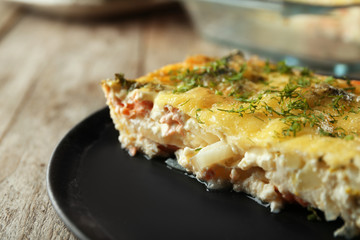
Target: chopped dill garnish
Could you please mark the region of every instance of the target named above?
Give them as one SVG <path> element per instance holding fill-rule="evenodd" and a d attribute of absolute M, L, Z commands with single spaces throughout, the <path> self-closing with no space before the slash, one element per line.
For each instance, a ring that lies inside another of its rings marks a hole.
<path fill-rule="evenodd" d="M 343 138 L 346 140 L 354 140 L 354 135 L 348 135 Z"/>
<path fill-rule="evenodd" d="M 260 106 L 259 104 L 262 97 L 262 94 L 258 94 L 260 95 L 255 99 L 250 100 L 246 99 L 243 101 L 249 104 L 248 105 L 244 107 L 243 105 L 240 105 L 236 111 L 234 108 L 230 110 L 226 109 L 217 108 L 218 111 L 221 111 L 231 113 L 238 113 L 239 115 L 239 116 L 243 117 L 243 114 L 246 113 L 255 113 L 255 112 Z"/>
<path fill-rule="evenodd" d="M 136 88 L 136 87 L 143 86 L 143 84 L 138 83 L 133 80 L 129 80 L 125 79 L 124 74 L 122 73 L 115 73 L 115 80 L 119 81 L 122 87 L 128 91 L 130 91 Z"/>
<path fill-rule="evenodd" d="M 237 101 L 243 102 L 247 102 L 252 101 L 248 99 L 252 96 L 253 93 L 249 91 L 241 94 L 239 94 L 235 95 L 237 94 L 233 92 L 229 95 L 232 96 L 234 96 Z"/>
<path fill-rule="evenodd" d="M 351 113 L 357 114 L 360 113 L 360 108 L 359 106 L 357 110 L 356 111 L 354 107 L 350 107 L 352 108 L 348 111 Z"/>
<path fill-rule="evenodd" d="M 190 98 L 188 99 L 184 102 L 179 105 L 179 106 L 183 106 L 189 102 L 190 100 Z"/>
<path fill-rule="evenodd" d="M 313 73 L 309 68 L 305 67 L 303 68 L 302 69 L 300 73 L 301 76 L 305 76 L 309 77 L 313 75 Z"/>
<path fill-rule="evenodd" d="M 299 92 L 295 91 L 296 90 L 297 90 L 299 86 L 290 82 L 289 83 L 285 85 L 284 89 L 281 91 L 280 92 L 280 96 L 281 100 L 288 98 L 295 98 L 299 96 Z"/>
<path fill-rule="evenodd" d="M 204 124 L 204 122 L 200 120 L 200 117 L 198 113 L 200 111 L 202 111 L 202 109 L 198 108 L 196 111 L 196 112 L 195 116 L 197 121 L 199 122 L 197 123 Z"/>
<path fill-rule="evenodd" d="M 311 213 L 307 216 L 307 220 L 310 221 L 320 221 L 322 220 L 315 209 L 309 206 L 308 205 L 307 210 Z"/>
<path fill-rule="evenodd" d="M 247 137 L 247 138 L 250 142 L 255 143 L 251 138 Z"/>
<path fill-rule="evenodd" d="M 349 87 L 345 88 L 341 88 L 346 91 L 351 91 L 351 92 L 355 91 L 356 88 L 354 87 Z"/>
<path fill-rule="evenodd" d="M 115 73 L 115 79 L 120 80 L 125 80 L 124 75 L 123 73 Z"/>
<path fill-rule="evenodd" d="M 293 70 L 291 66 L 289 66 L 284 62 L 286 61 L 281 61 L 277 63 L 276 68 L 277 71 L 283 74 L 293 74 Z"/>
<path fill-rule="evenodd" d="M 220 70 L 227 68 L 227 62 L 225 58 L 221 58 L 221 59 L 211 62 L 210 63 L 208 66 L 205 66 L 205 69 L 207 73 L 215 73 Z"/>
<path fill-rule="evenodd" d="M 223 94 L 221 91 L 217 90 L 215 90 L 215 94 L 218 95 L 222 96 Z"/>
<path fill-rule="evenodd" d="M 335 81 L 336 80 L 332 77 L 327 77 L 324 81 L 324 82 L 329 84 L 332 85 Z"/>
<path fill-rule="evenodd" d="M 199 151 L 203 148 L 200 147 L 198 148 L 197 148 L 193 151 Z"/>
<path fill-rule="evenodd" d="M 269 63 L 268 59 L 265 63 L 265 66 L 263 68 L 263 72 L 265 73 L 269 73 L 277 71 L 280 73 L 285 74 L 293 74 L 293 68 L 285 63 L 285 61 L 279 61 L 275 66 Z"/>
<path fill-rule="evenodd" d="M 263 122 L 265 121 L 259 117 L 255 115 L 254 114 L 254 118 L 255 118 Z"/>
<path fill-rule="evenodd" d="M 182 71 L 180 70 L 174 75 L 169 77 L 178 85 L 174 91 L 176 93 L 181 93 L 186 92 L 196 87 L 206 87 L 214 90 L 217 94 L 222 95 L 222 92 L 216 88 L 219 84 L 226 83 L 232 86 L 236 83 L 244 79 L 243 75 L 246 69 L 246 65 L 245 63 L 241 66 L 239 70 L 237 71 L 229 67 L 228 62 L 225 57 L 218 60 L 210 62 L 203 66 L 199 67 L 194 67 L 192 70 L 188 69 Z"/>
<path fill-rule="evenodd" d="M 352 87 L 353 86 L 350 79 L 348 78 L 346 78 L 346 82 L 348 86 Z"/>
<path fill-rule="evenodd" d="M 216 110 L 229 113 L 238 113 L 239 115 L 239 116 L 243 117 L 243 115 L 244 109 L 240 107 L 239 110 L 231 109 L 232 110 L 222 109 L 219 108 Z"/>
<path fill-rule="evenodd" d="M 225 77 L 225 78 L 228 82 L 232 82 L 241 80 L 243 77 L 243 73 L 241 72 L 239 72 L 231 76 Z"/>
<path fill-rule="evenodd" d="M 336 110 L 339 115 L 342 116 L 345 112 L 345 106 L 346 105 L 340 104 L 340 99 L 341 101 L 344 97 L 344 95 L 339 95 L 335 96 L 330 96 L 332 99 L 330 106 L 335 110 Z"/>
<path fill-rule="evenodd" d="M 191 69 L 169 71 L 170 77 L 174 85 L 173 93 L 183 93 L 197 87 L 209 88 L 215 94 L 226 98 L 230 97 L 237 102 L 237 106 L 230 109 L 214 108 L 218 111 L 237 114 L 242 117 L 247 114 L 252 114 L 256 118 L 262 121 L 276 118 L 284 123 L 284 127 L 277 135 L 285 137 L 291 136 L 295 137 L 306 128 L 313 128 L 319 135 L 354 140 L 354 135 L 341 128 L 337 128 L 336 124 L 340 118 L 346 120 L 350 117 L 344 113 L 360 113 L 360 107 L 354 104 L 353 95 L 346 91 L 352 91 L 356 89 L 348 79 L 348 86 L 344 88 L 337 87 L 335 78 L 331 77 L 323 78 L 316 75 L 306 67 L 301 68 L 288 66 L 285 61 L 281 61 L 276 64 L 272 64 L 266 61 L 262 68 L 257 68 L 245 62 L 234 62 L 228 57 L 206 63 L 201 66 L 196 66 Z M 288 79 L 284 84 L 277 85 L 271 83 L 276 82 L 266 75 L 271 72 L 286 74 Z M 196 120 L 201 124 L 205 124 L 200 118 L 200 107 L 195 114 Z M 329 110 L 323 110 L 322 105 L 327 106 Z M 190 99 L 179 105 L 182 106 L 188 103 Z M 256 92 L 259 88 L 264 90 Z"/>
<path fill-rule="evenodd" d="M 281 134 L 284 136 L 291 136 L 296 137 L 299 132 L 303 130 L 304 127 L 308 126 L 312 128 L 316 127 L 320 135 L 325 136 L 343 138 L 347 136 L 347 134 L 343 128 L 334 128 L 331 132 L 324 129 L 324 122 L 327 121 L 331 124 L 335 124 L 337 122 L 336 117 L 344 115 L 345 108 L 339 101 L 345 97 L 343 95 L 333 96 L 328 96 L 331 100 L 331 106 L 338 112 L 339 116 L 334 116 L 329 113 L 320 112 L 315 114 L 308 101 L 304 96 L 304 92 L 302 88 L 311 86 L 311 82 L 309 78 L 301 77 L 295 80 L 291 78 L 287 84 L 282 88 L 284 89 L 276 90 L 268 89 L 256 96 L 249 97 L 247 96 L 239 96 L 236 100 L 245 104 L 240 106 L 236 109 L 221 109 L 219 108 L 216 110 L 231 113 L 236 113 L 242 117 L 246 114 L 254 113 L 258 110 L 262 109 L 265 116 L 279 116 L 281 121 L 288 127 L 283 128 Z M 262 101 L 264 94 L 272 94 L 274 99 L 278 99 L 278 103 L 277 107 L 268 105 L 267 103 Z M 260 120 L 264 120 L 255 116 Z M 325 120 L 325 114 L 327 117 Z"/>
<path fill-rule="evenodd" d="M 311 85 L 311 79 L 307 77 L 299 77 L 296 81 L 299 86 L 303 88 L 308 87 Z"/>
<path fill-rule="evenodd" d="M 265 65 L 263 69 L 264 73 L 270 73 L 272 70 L 270 64 L 268 60 L 266 60 Z"/>

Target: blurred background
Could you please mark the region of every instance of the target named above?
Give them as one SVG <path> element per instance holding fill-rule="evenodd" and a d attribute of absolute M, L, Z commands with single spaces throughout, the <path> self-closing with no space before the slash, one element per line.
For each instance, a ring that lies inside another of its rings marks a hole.
<path fill-rule="evenodd" d="M 308 66 L 315 69 L 319 72 L 339 76 L 355 76 L 360 74 L 360 13 L 359 0 L 320 0 L 316 1 L 302 0 L 182 0 L 175 1 L 167 0 L 134 0 L 130 1 L 122 0 L 7 0 L 34 12 L 65 19 L 80 19 L 88 21 L 125 18 L 140 17 L 149 14 L 158 15 L 159 20 L 169 9 L 178 15 L 182 15 L 182 19 L 174 17 L 172 21 L 188 21 L 188 27 L 207 41 L 215 43 L 220 46 L 239 49 L 250 54 L 256 54 L 273 61 L 285 60 L 289 65 L 299 65 Z M 174 32 L 168 34 L 182 34 Z"/>

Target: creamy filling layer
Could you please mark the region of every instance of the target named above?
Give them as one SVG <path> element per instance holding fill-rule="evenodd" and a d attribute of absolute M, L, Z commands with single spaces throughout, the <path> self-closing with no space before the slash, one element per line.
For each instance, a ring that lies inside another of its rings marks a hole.
<path fill-rule="evenodd" d="M 124 100 L 123 106 L 116 105 L 111 112 L 116 127 L 121 133 L 119 139 L 123 147 L 129 150 L 130 155 L 134 155 L 138 149 L 143 152 L 150 158 L 157 155 L 165 156 L 175 152 L 178 163 L 201 180 L 206 181 L 209 188 L 217 189 L 231 184 L 235 191 L 242 191 L 270 204 L 271 211 L 276 212 L 280 210 L 284 202 L 296 202 L 304 206 L 311 206 L 324 211 L 326 220 L 335 220 L 339 215 L 343 218 L 345 223 L 343 227 L 337 230 L 335 234 L 340 235 L 352 236 L 359 232 L 360 224 L 360 202 L 359 195 L 349 194 L 351 183 L 348 176 L 358 174 L 358 169 L 330 171 L 326 165 L 320 159 L 308 159 L 299 153 L 281 153 L 280 149 L 262 148 L 251 148 L 245 150 L 229 143 L 225 137 L 214 132 L 210 132 L 199 124 L 197 120 L 183 114 L 175 108 L 168 106 L 161 108 L 155 105 L 145 113 L 136 116 L 120 114 L 126 104 L 130 104 L 141 98 L 141 93 L 133 93 L 133 95 Z"/>

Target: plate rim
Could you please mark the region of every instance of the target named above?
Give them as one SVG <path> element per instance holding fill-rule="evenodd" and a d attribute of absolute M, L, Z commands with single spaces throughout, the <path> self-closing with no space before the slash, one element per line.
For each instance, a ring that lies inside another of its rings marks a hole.
<path fill-rule="evenodd" d="M 69 232 L 73 233 L 78 239 L 113 239 L 112 235 L 99 223 L 97 218 L 91 215 L 91 211 L 85 212 L 83 213 L 90 213 L 89 219 L 95 222 L 95 226 L 90 226 L 90 228 L 95 228 L 95 232 L 89 231 L 89 227 L 86 227 L 84 223 L 79 224 L 78 219 L 74 218 L 72 213 L 69 213 L 69 207 L 63 202 L 64 198 L 59 198 L 59 189 L 54 181 L 54 172 L 57 167 L 58 160 L 64 159 L 56 155 L 65 150 L 63 144 L 69 141 L 69 138 L 79 135 L 79 129 L 82 133 L 86 129 L 91 128 L 95 122 L 104 122 L 104 131 L 110 126 L 108 124 L 112 123 L 110 116 L 108 107 L 106 106 L 90 114 L 70 129 L 61 139 L 56 146 L 51 156 L 47 167 L 46 176 L 46 185 L 48 196 L 55 211 L 67 228 Z M 83 209 L 78 211 L 82 213 Z M 88 123 L 89 120 L 93 122 Z M 327 224 L 331 223 L 326 221 Z M 82 150 L 81 146 L 79 150 Z M 269 213 L 271 212 L 267 209 Z"/>
<path fill-rule="evenodd" d="M 74 235 L 80 239 L 88 240 L 92 239 L 74 223 L 74 221 L 70 219 L 67 215 L 62 209 L 56 197 L 56 191 L 54 188 L 52 181 L 52 177 L 51 172 L 54 166 L 56 160 L 56 156 L 60 150 L 59 150 L 63 143 L 66 142 L 69 137 L 78 129 L 82 127 L 85 122 L 101 114 L 105 114 L 105 112 L 109 112 L 108 106 L 105 106 L 93 112 L 89 115 L 84 118 L 69 130 L 58 142 L 50 157 L 47 168 L 46 173 L 46 184 L 47 194 L 52 205 L 55 211 L 60 218 L 66 226 L 68 230 L 74 234 Z"/>

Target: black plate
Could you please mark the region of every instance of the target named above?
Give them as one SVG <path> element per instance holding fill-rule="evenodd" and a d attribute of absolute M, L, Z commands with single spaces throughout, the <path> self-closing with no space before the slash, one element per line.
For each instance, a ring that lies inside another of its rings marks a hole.
<path fill-rule="evenodd" d="M 332 239 L 333 231 L 342 225 L 341 221 L 330 222 L 320 221 L 307 221 L 309 213 L 306 209 L 295 206 L 288 206 L 279 214 L 270 213 L 269 209 L 258 204 L 244 194 L 227 191 L 208 191 L 203 184 L 179 171 L 168 168 L 162 159 L 148 160 L 141 155 L 134 157 L 129 157 L 128 153 L 121 148 L 107 108 L 104 108 L 87 118 L 71 130 L 58 145 L 49 164 L 47 176 L 48 192 L 55 210 L 74 234 L 81 239 L 214 239 L 320 239 Z"/>

